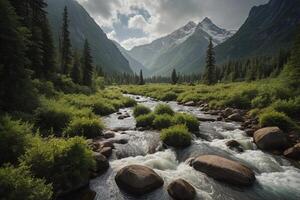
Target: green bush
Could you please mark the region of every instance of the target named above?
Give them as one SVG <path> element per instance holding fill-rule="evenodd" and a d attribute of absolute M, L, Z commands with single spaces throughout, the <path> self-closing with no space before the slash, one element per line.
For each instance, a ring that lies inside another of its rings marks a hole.
<path fill-rule="evenodd" d="M 168 115 L 169 114 L 166 114 L 162 115 L 156 115 L 154 120 L 153 122 L 153 126 L 157 129 L 159 130 L 170 127 L 172 124 L 172 116 Z"/>
<path fill-rule="evenodd" d="M 74 118 L 64 132 L 64 135 L 69 137 L 80 136 L 84 136 L 84 137 L 89 139 L 97 137 L 102 135 L 102 131 L 104 127 L 99 118 Z"/>
<path fill-rule="evenodd" d="M 122 102 L 123 106 L 121 107 L 132 107 L 136 105 L 137 104 L 135 100 L 131 98 L 127 97 L 123 97 Z"/>
<path fill-rule="evenodd" d="M 165 114 L 172 115 L 173 117 L 174 113 L 174 112 L 170 106 L 166 104 L 160 104 L 156 106 L 154 110 L 154 113 L 158 115 L 162 115 Z"/>
<path fill-rule="evenodd" d="M 138 116 L 136 119 L 136 126 L 139 127 L 151 127 L 153 126 L 153 122 L 155 118 L 155 115 L 152 113 L 148 113 L 150 114 L 142 115 Z"/>
<path fill-rule="evenodd" d="M 6 116 L 0 118 L 0 165 L 9 162 L 13 164 L 17 163 L 18 158 L 23 154 L 24 154 L 26 149 L 30 146 L 33 135 L 32 132 L 32 127 L 28 124 L 22 123 L 19 121 L 15 121 L 10 118 L 11 117 Z"/>
<path fill-rule="evenodd" d="M 273 109 L 279 112 L 282 112 L 289 116 L 289 117 L 296 118 L 300 116 L 300 97 L 295 98 L 297 99 L 283 100 L 279 100 L 273 103 L 271 106 Z"/>
<path fill-rule="evenodd" d="M 276 111 L 270 110 L 262 113 L 259 117 L 260 124 L 262 127 L 277 126 L 283 130 L 289 130 L 295 128 L 295 123 L 287 116 L 283 113 L 278 112 Z"/>
<path fill-rule="evenodd" d="M 150 113 L 151 111 L 151 109 L 143 105 L 139 104 L 140 105 L 135 106 L 133 111 L 133 115 L 136 117 L 139 117 L 141 115 L 145 115 Z"/>
<path fill-rule="evenodd" d="M 33 83 L 35 87 L 38 91 L 39 94 L 42 94 L 46 96 L 47 97 L 52 97 L 58 95 L 58 93 L 55 89 L 53 83 L 49 81 L 42 81 L 38 79 L 34 79 L 36 80 L 33 80 Z"/>
<path fill-rule="evenodd" d="M 174 118 L 174 123 L 177 124 L 182 124 L 186 126 L 190 132 L 195 132 L 199 131 L 199 126 L 200 124 L 198 120 L 195 116 L 184 113 L 176 113 L 175 117 Z"/>
<path fill-rule="evenodd" d="M 99 101 L 92 105 L 93 112 L 95 113 L 95 114 L 103 116 L 108 115 L 112 113 L 116 112 L 116 108 L 113 106 L 111 104 L 100 101 Z"/>
<path fill-rule="evenodd" d="M 252 107 L 255 108 L 264 108 L 271 104 L 271 99 L 269 95 L 261 95 L 263 96 L 258 96 L 251 101 Z"/>
<path fill-rule="evenodd" d="M 161 140 L 166 144 L 173 147 L 178 147 L 178 148 L 190 146 L 192 137 L 191 135 L 188 131 L 187 127 L 184 125 L 176 125 L 167 129 L 163 129 L 160 135 Z"/>
<path fill-rule="evenodd" d="M 43 106 L 38 108 L 35 113 L 35 123 L 38 128 L 40 128 L 42 134 L 46 135 L 54 133 L 58 136 L 61 136 L 61 134 L 64 128 L 66 128 L 72 119 L 73 114 L 71 109 L 70 109 L 68 105 L 60 104 L 56 102 L 53 100 L 49 101 L 47 101 Z"/>
<path fill-rule="evenodd" d="M 46 183 L 52 183 L 52 185 L 56 194 L 65 191 L 72 189 L 78 186 L 87 182 L 89 178 L 89 171 L 95 167 L 95 162 L 92 153 L 87 146 L 86 142 L 83 138 L 77 137 L 68 139 L 64 139 L 52 138 L 45 141 L 36 142 L 33 147 L 28 150 L 22 158 L 22 166 L 28 167 L 35 177 L 46 179 Z"/>
<path fill-rule="evenodd" d="M 0 199 L 7 200 L 48 200 L 52 199 L 52 189 L 51 185 L 46 185 L 44 180 L 33 178 L 29 172 L 29 171 L 22 167 L 17 168 L 9 167 L 0 168 Z"/>
<path fill-rule="evenodd" d="M 251 99 L 248 98 L 248 97 L 240 95 L 241 94 L 237 94 L 235 95 L 234 95 L 224 100 L 224 105 L 227 106 L 240 109 L 246 109 L 251 108 Z"/>
<path fill-rule="evenodd" d="M 177 99 L 178 95 L 174 92 L 168 92 L 164 94 L 163 94 L 160 99 L 160 100 L 165 101 L 175 101 Z"/>

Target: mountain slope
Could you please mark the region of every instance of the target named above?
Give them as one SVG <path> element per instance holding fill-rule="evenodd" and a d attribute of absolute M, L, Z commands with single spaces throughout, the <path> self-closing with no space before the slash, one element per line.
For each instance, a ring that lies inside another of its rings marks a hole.
<path fill-rule="evenodd" d="M 234 34 L 231 32 L 216 26 L 209 18 L 205 18 L 202 22 L 198 24 L 190 35 L 187 35 L 185 39 L 179 42 L 175 42 L 172 46 L 170 46 L 162 51 L 160 53 L 157 57 L 153 59 L 152 63 L 148 63 L 149 67 L 152 71 L 152 75 L 169 75 L 174 68 L 179 72 L 187 74 L 196 73 L 200 73 L 202 70 L 200 66 L 196 68 L 192 67 L 194 62 L 205 54 L 209 41 L 210 36 L 212 38 L 215 45 L 217 45 L 225 41 Z"/>
<path fill-rule="evenodd" d="M 181 28 L 166 36 L 153 41 L 152 43 L 135 47 L 131 50 L 129 51 L 130 55 L 140 62 L 149 69 L 149 67 L 153 62 L 161 53 L 174 45 L 184 42 L 189 36 L 193 34 L 197 25 L 193 22 L 190 22 Z"/>
<path fill-rule="evenodd" d="M 126 49 L 121 46 L 118 42 L 114 41 L 113 41 L 114 43 L 118 48 L 122 54 L 128 61 L 131 68 L 134 73 L 139 74 L 141 69 L 142 71 L 143 69 L 143 74 L 146 78 L 150 73 L 149 70 L 141 63 L 132 57 Z"/>
<path fill-rule="evenodd" d="M 300 22 L 300 0 L 270 0 L 269 4 L 262 5 L 257 7 L 253 7 L 247 20 L 236 34 L 231 38 L 216 48 L 217 61 L 222 62 L 228 59 L 233 59 L 258 55 L 267 54 L 273 54 L 278 52 L 282 48 L 290 48 L 293 42 L 294 37 Z"/>
<path fill-rule="evenodd" d="M 109 40 L 106 35 L 87 12 L 77 1 L 73 0 L 45 0 L 48 4 L 47 10 L 50 22 L 53 29 L 54 37 L 58 44 L 58 38 L 62 22 L 62 15 L 64 7 L 67 6 L 69 14 L 70 25 L 69 29 L 70 31 L 73 49 L 83 49 L 84 40 L 87 38 L 90 44 L 92 50 L 92 54 L 94 59 L 94 63 L 101 66 L 105 72 L 110 73 L 121 72 L 132 73 L 132 71 L 127 60 L 126 59 L 112 41 Z"/>

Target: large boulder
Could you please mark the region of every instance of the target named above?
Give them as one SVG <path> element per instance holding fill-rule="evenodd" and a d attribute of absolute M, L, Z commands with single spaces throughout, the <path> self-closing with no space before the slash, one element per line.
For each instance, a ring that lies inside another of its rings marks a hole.
<path fill-rule="evenodd" d="M 147 167 L 139 165 L 131 165 L 125 167 L 118 171 L 115 180 L 118 186 L 119 187 L 125 191 L 131 194 L 136 195 L 142 195 L 150 192 L 162 186 L 164 183 L 163 179 L 153 170 Z"/>
<path fill-rule="evenodd" d="M 184 180 L 182 179 L 178 179 L 169 184 L 169 185 L 167 190 L 170 196 L 175 200 L 192 200 L 194 199 L 196 195 L 196 191 L 195 191 L 194 187 Z"/>
<path fill-rule="evenodd" d="M 288 144 L 287 139 L 284 133 L 277 127 L 268 127 L 257 130 L 254 134 L 254 141 L 259 148 L 265 150 L 279 150 L 284 149 L 287 145 Z"/>
<path fill-rule="evenodd" d="M 109 158 L 112 154 L 112 148 L 110 147 L 105 147 L 101 149 L 100 152 L 100 153 L 106 157 L 107 158 Z"/>
<path fill-rule="evenodd" d="M 294 146 L 284 151 L 284 156 L 287 156 L 285 157 L 293 159 L 297 160 L 300 160 L 300 143 L 299 143 Z"/>
<path fill-rule="evenodd" d="M 252 184 L 255 180 L 255 176 L 253 171 L 247 167 L 235 161 L 229 160 L 225 158 L 213 155 L 203 155 L 205 156 L 200 156 L 196 158 L 193 162 L 193 166 L 196 170 L 204 173 L 213 178 L 217 180 L 223 181 L 231 184 L 244 186 L 248 186 Z"/>

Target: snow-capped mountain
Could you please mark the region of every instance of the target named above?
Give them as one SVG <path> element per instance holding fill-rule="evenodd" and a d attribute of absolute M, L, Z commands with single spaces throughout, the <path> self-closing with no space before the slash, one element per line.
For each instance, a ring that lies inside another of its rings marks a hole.
<path fill-rule="evenodd" d="M 137 60 L 147 67 L 149 67 L 151 62 L 157 57 L 164 51 L 170 48 L 183 42 L 188 38 L 195 32 L 197 25 L 197 24 L 191 21 L 192 22 L 189 22 L 184 26 L 175 31 L 168 35 L 161 38 L 155 40 L 149 44 L 138 46 L 129 51 L 129 54 Z"/>
<path fill-rule="evenodd" d="M 174 68 L 182 72 L 186 71 L 183 68 L 186 63 L 191 61 L 191 56 L 198 56 L 204 54 L 206 50 L 210 36 L 212 38 L 215 45 L 218 45 L 222 43 L 232 36 L 235 32 L 220 28 L 212 22 L 209 18 L 206 18 L 198 24 L 193 22 L 189 22 L 184 26 L 176 30 L 170 34 L 166 36 L 153 41 L 152 43 L 136 47 L 133 48 L 129 53 L 131 56 L 140 62 L 148 69 L 152 71 L 151 75 L 165 75 L 170 72 Z"/>
<path fill-rule="evenodd" d="M 206 17 L 197 27 L 197 30 L 199 30 L 199 29 L 207 33 L 213 40 L 216 45 L 220 44 L 224 42 L 232 36 L 236 31 L 229 31 L 225 29 L 223 29 L 215 25 L 210 19 Z"/>

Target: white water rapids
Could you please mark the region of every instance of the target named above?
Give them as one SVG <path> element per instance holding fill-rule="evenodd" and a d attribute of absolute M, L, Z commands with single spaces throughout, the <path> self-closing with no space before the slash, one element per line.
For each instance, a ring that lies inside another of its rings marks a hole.
<path fill-rule="evenodd" d="M 167 187 L 170 182 L 181 177 L 194 186 L 197 192 L 196 199 L 213 200 L 300 200 L 300 170 L 287 160 L 279 156 L 272 155 L 258 150 L 252 142 L 252 138 L 248 137 L 242 130 L 239 130 L 240 125 L 238 123 L 220 122 L 201 122 L 200 129 L 200 137 L 195 137 L 190 147 L 182 150 L 166 149 L 161 148 L 161 144 L 159 138 L 159 132 L 153 131 L 135 131 L 135 121 L 132 115 L 132 108 L 121 109 L 122 113 L 128 112 L 132 117 L 122 120 L 118 120 L 118 115 L 115 113 L 103 119 L 108 129 L 122 129 L 116 135 L 116 139 L 128 139 L 128 145 L 116 144 L 113 155 L 110 160 L 110 169 L 103 175 L 91 181 L 91 189 L 97 192 L 96 200 L 167 200 L 171 199 L 167 192 Z M 195 170 L 184 162 L 188 158 L 206 154 L 211 154 L 218 155 L 238 161 L 248 166 L 255 172 L 257 179 L 253 187 L 241 188 L 216 181 L 202 173 Z M 130 164 L 138 164 L 147 166 L 153 169 L 163 178 L 165 182 L 163 187 L 149 194 L 138 197 L 131 196 L 119 190 L 114 178 L 118 170 Z M 199 108 L 179 105 L 175 102 L 168 103 L 175 111 L 190 113 L 201 117 L 205 116 Z M 238 153 L 228 148 L 225 143 L 232 139 L 237 140 L 243 147 L 245 151 L 242 153 Z M 138 102 L 152 108 L 160 102 L 146 97 L 139 96 Z M 136 99 L 137 96 L 127 95 Z"/>

